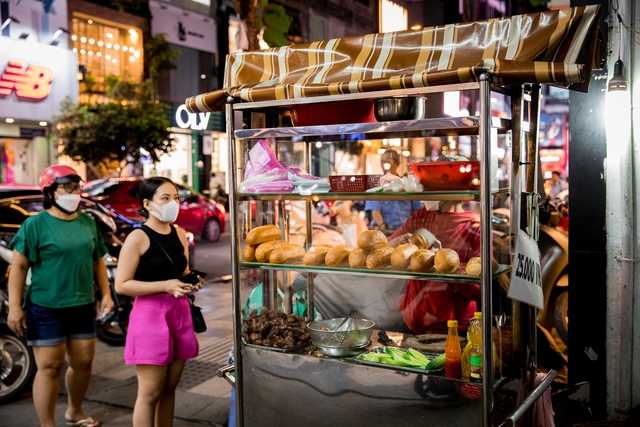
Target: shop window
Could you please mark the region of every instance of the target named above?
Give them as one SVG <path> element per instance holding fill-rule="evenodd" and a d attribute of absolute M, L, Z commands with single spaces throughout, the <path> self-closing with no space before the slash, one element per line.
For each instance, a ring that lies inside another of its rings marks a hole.
<path fill-rule="evenodd" d="M 84 93 L 103 93 L 108 91 L 114 83 L 120 80 L 139 82 L 143 75 L 143 52 L 142 33 L 140 29 L 127 27 L 117 27 L 111 24 L 107 25 L 88 18 L 74 17 L 72 21 L 72 35 L 73 51 L 78 55 L 80 91 Z"/>

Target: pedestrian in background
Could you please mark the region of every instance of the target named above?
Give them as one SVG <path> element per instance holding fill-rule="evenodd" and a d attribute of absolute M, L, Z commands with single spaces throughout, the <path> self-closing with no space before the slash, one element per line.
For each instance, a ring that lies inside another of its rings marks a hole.
<path fill-rule="evenodd" d="M 370 212 L 371 218 L 377 225 L 380 230 L 387 230 L 387 233 L 391 233 L 402 226 L 411 215 L 422 207 L 421 201 L 380 201 L 376 200 L 374 201 L 366 201 L 364 208 L 366 212 Z M 381 156 L 381 166 L 384 172 L 399 176 L 398 172 L 398 168 L 400 164 L 400 155 L 395 150 L 387 150 Z"/>
<path fill-rule="evenodd" d="M 151 177 L 141 183 L 139 193 L 141 208 L 138 212 L 147 219 L 144 225 L 130 234 L 122 247 L 116 281 L 116 292 L 136 297 L 131 314 L 125 349 L 125 364 L 135 364 L 138 381 L 138 391 L 133 414 L 133 427 L 161 427 L 173 425 L 175 394 L 186 360 L 196 358 L 199 349 L 194 330 L 187 294 L 202 288 L 203 278 L 195 286 L 179 280 L 189 272 L 186 233 L 182 228 L 172 225 L 179 213 L 178 189 L 172 181 L 163 177 Z"/>
<path fill-rule="evenodd" d="M 95 323 L 94 279 L 102 292 L 101 313 L 111 312 L 113 305 L 103 256 L 108 252 L 96 224 L 88 215 L 77 211 L 81 197 L 81 179 L 72 167 L 55 165 L 44 170 L 40 177 L 40 186 L 44 196 L 44 211 L 26 220 L 9 246 L 14 249 L 9 280 L 9 304 L 8 325 L 17 336 L 26 335 L 28 345 L 33 346 L 37 369 L 33 387 L 33 396 L 36 413 L 42 427 L 55 427 L 55 407 L 60 387 L 60 376 L 66 359 L 68 366 L 65 376 L 65 383 L 68 395 L 68 405 L 65 413 L 66 425 L 93 427 L 101 424 L 83 411 L 82 404 L 90 380 L 95 348 Z M 23 298 L 27 273 L 31 268 L 31 282 Z"/>

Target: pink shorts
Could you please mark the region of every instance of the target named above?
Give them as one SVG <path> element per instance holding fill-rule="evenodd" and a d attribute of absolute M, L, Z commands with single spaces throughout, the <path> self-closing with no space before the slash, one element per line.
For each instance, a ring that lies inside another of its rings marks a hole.
<path fill-rule="evenodd" d="M 197 357 L 199 350 L 198 342 L 194 332 L 188 299 L 184 297 L 177 299 L 172 294 L 163 293 L 136 297 L 130 317 L 129 327 L 127 334 L 124 358 L 126 364 L 136 364 L 166 365 L 175 360 L 185 360 Z"/>

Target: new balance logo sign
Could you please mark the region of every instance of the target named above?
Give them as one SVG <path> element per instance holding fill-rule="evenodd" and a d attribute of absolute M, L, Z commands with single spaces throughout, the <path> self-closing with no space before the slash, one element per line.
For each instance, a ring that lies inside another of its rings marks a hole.
<path fill-rule="evenodd" d="M 51 90 L 51 83 L 54 77 L 54 73 L 51 69 L 41 66 L 31 64 L 25 69 L 22 62 L 18 61 L 9 61 L 9 62 L 3 73 L 0 77 L 0 96 L 8 96 L 15 91 L 16 97 L 35 100 L 41 100 L 47 97 Z"/>

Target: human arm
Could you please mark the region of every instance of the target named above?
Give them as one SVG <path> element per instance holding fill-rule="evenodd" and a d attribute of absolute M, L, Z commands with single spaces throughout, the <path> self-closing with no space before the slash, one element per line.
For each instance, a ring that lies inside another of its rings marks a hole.
<path fill-rule="evenodd" d="M 9 305 L 9 311 L 7 321 L 9 327 L 17 336 L 22 337 L 26 328 L 26 321 L 24 312 L 22 306 L 23 295 L 24 291 L 27 273 L 30 266 L 30 262 L 26 256 L 14 249 L 13 254 L 10 273 L 8 283 Z"/>
<path fill-rule="evenodd" d="M 140 261 L 141 256 L 147 251 L 150 245 L 149 237 L 141 230 L 134 230 L 127 238 L 121 250 L 115 284 L 116 292 L 126 295 L 133 296 L 139 296 L 165 292 L 173 295 L 177 298 L 187 295 L 190 291 L 190 285 L 183 283 L 177 279 L 170 279 L 161 281 L 147 282 L 134 279 L 136 270 Z"/>
<path fill-rule="evenodd" d="M 98 284 L 102 297 L 100 308 L 100 313 L 97 315 L 103 315 L 111 312 L 114 308 L 114 304 L 106 272 L 105 258 L 101 257 L 93 262 L 94 281 Z"/>
<path fill-rule="evenodd" d="M 379 227 L 381 229 L 385 229 L 386 227 L 383 220 L 381 213 L 377 210 L 372 210 L 371 212 L 372 218 Z"/>
<path fill-rule="evenodd" d="M 189 256 L 188 243 L 185 230 L 183 228 L 176 226 L 177 233 L 182 243 L 184 250 L 184 254 L 187 260 L 187 265 L 182 275 L 183 279 L 190 272 L 189 261 Z M 200 281 L 196 284 L 191 285 L 191 291 L 197 291 L 203 287 L 204 281 L 203 277 L 197 276 Z"/>

